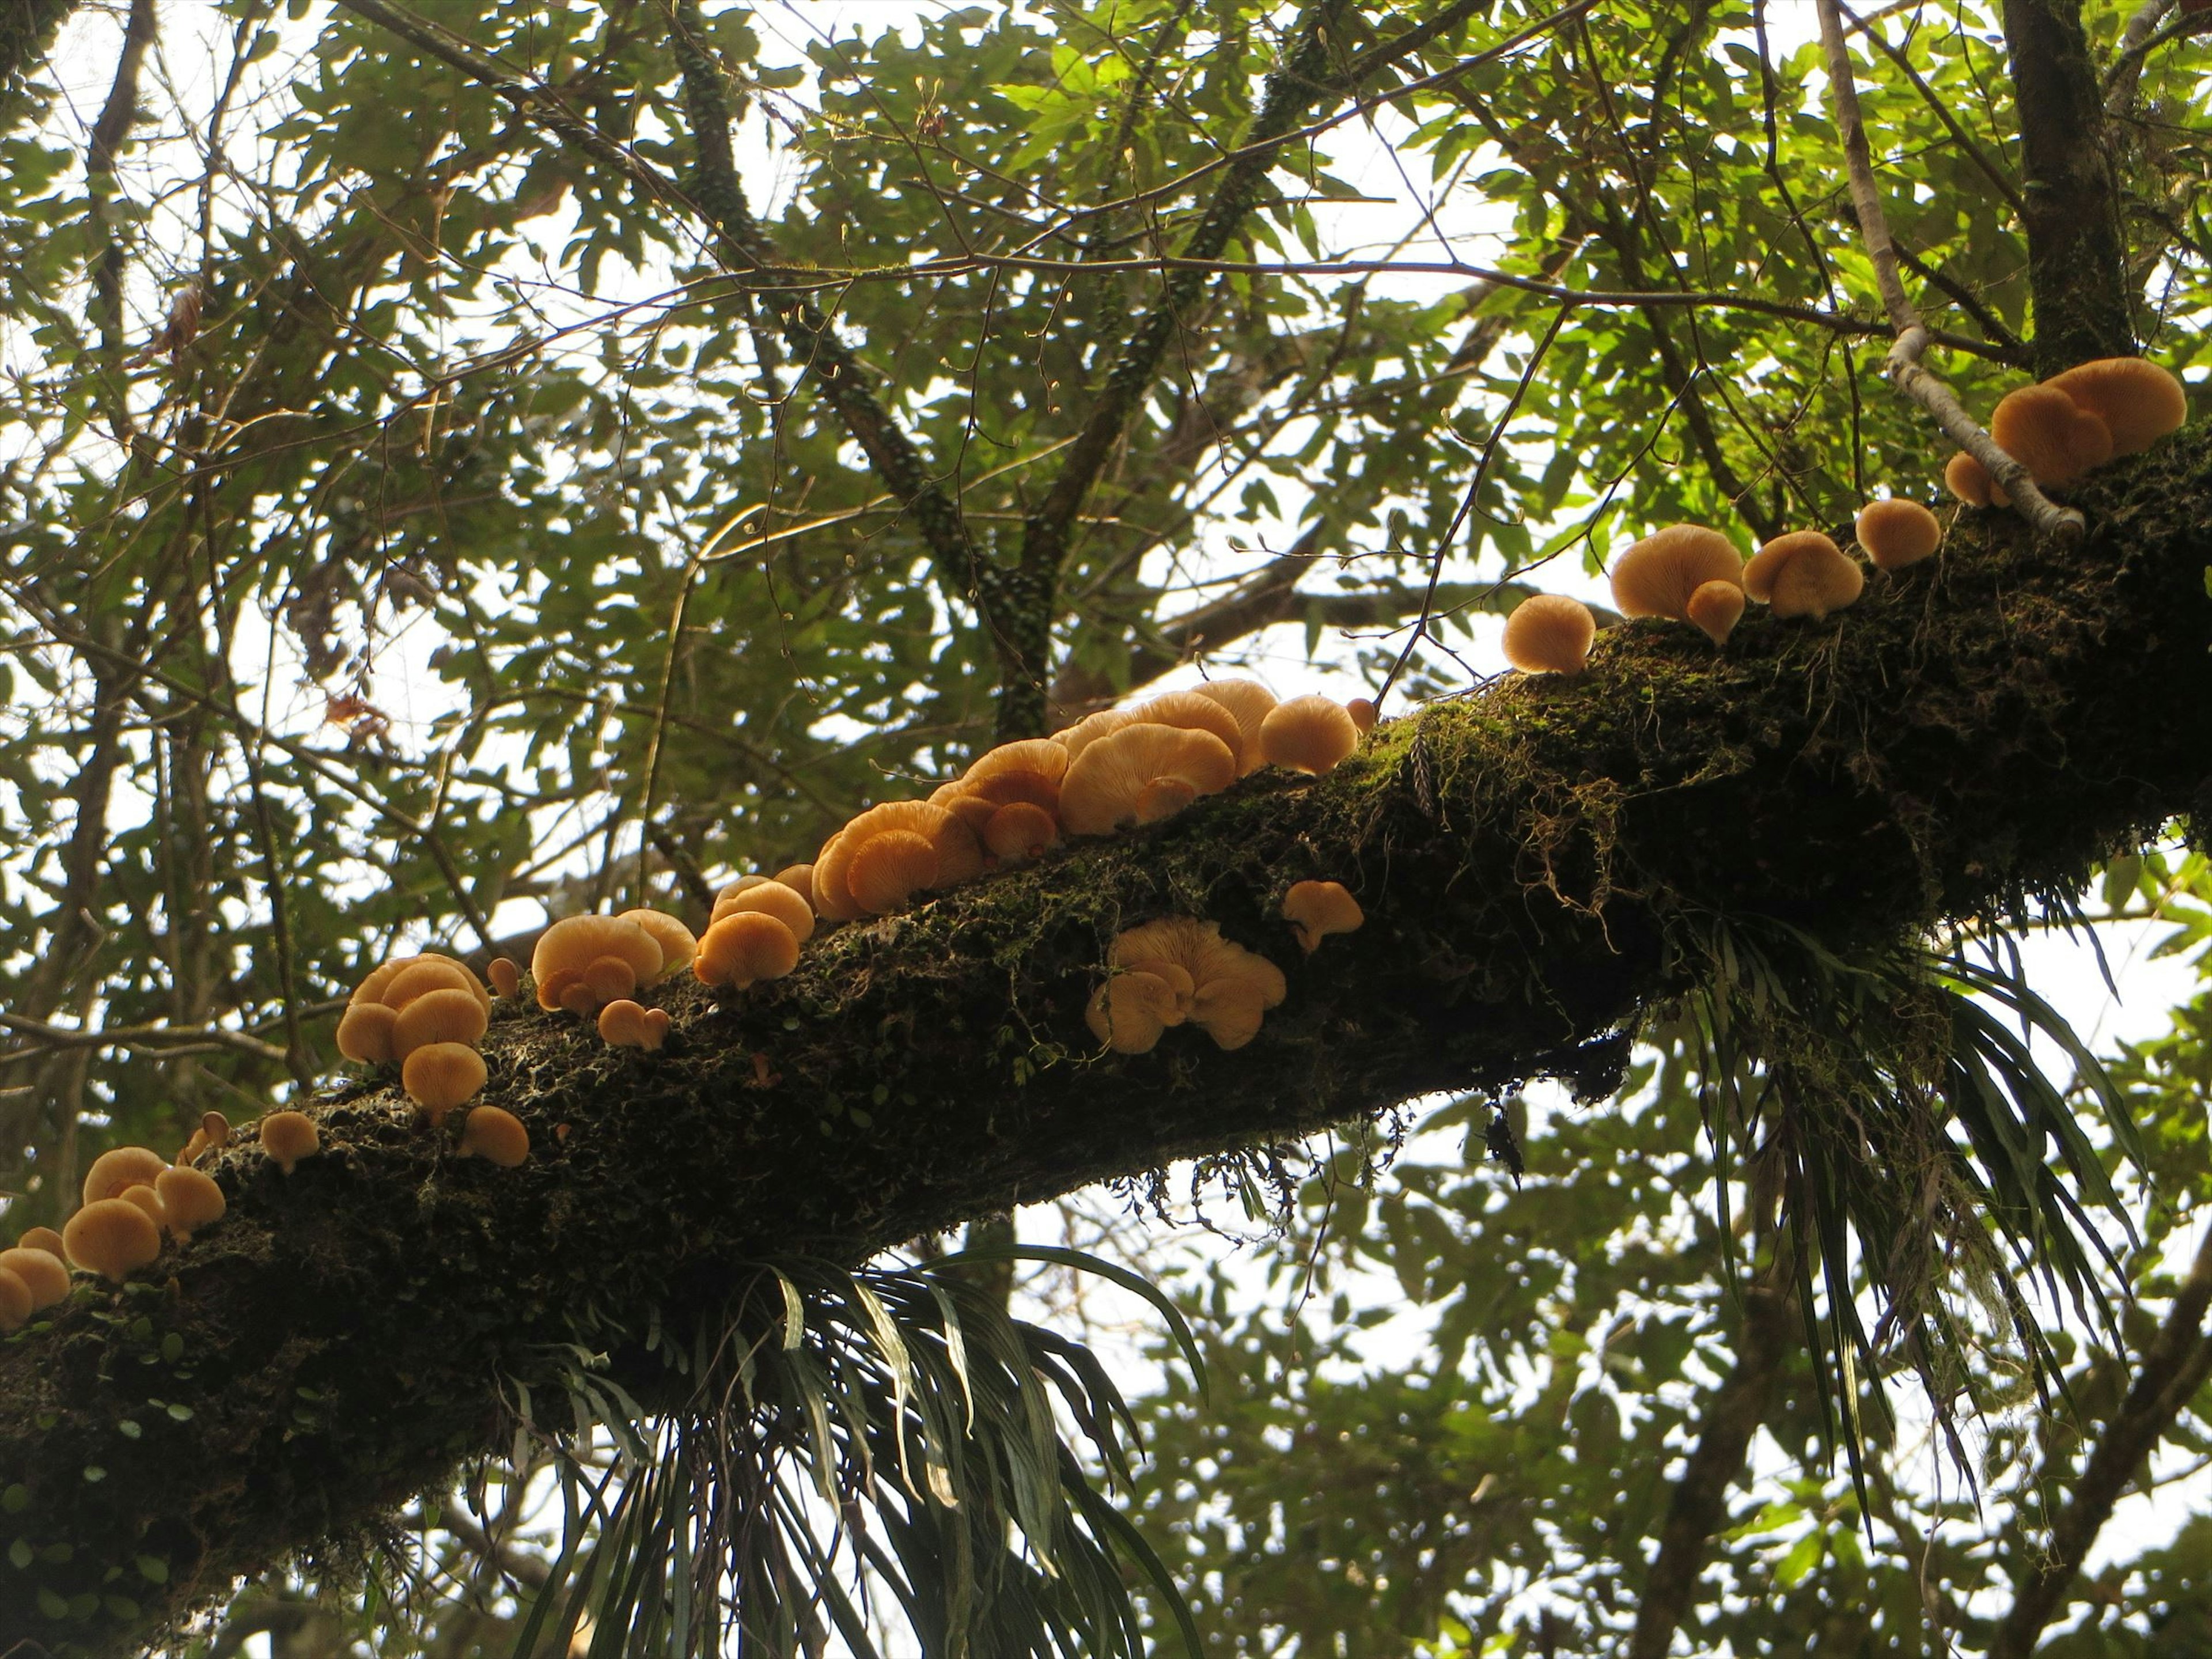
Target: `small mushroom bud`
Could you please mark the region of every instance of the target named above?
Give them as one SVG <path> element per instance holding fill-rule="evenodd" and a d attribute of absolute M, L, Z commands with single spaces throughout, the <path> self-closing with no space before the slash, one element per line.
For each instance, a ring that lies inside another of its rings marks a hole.
<path fill-rule="evenodd" d="M 390 1042 L 392 1055 L 403 1063 L 418 1049 L 434 1044 L 458 1044 L 472 1047 L 484 1036 L 489 1024 L 484 1010 L 465 989 L 442 988 L 416 997 L 396 1016 Z"/>
<path fill-rule="evenodd" d="M 517 1168 L 527 1159 L 529 1146 L 527 1131 L 519 1119 L 500 1107 L 482 1104 L 471 1109 L 464 1121 L 460 1145 L 463 1153 L 481 1158 L 501 1168 Z"/>
<path fill-rule="evenodd" d="M 1687 603 L 1698 588 L 1714 580 L 1743 585 L 1743 563 L 1733 543 L 1719 532 L 1703 526 L 1678 523 L 1632 544 L 1613 563 L 1610 584 L 1617 607 L 1629 617 L 1656 617 L 1687 621 Z"/>
<path fill-rule="evenodd" d="M 160 1229 L 151 1218 L 137 1205 L 119 1197 L 94 1200 L 77 1211 L 64 1225 L 63 1235 L 67 1257 L 73 1264 L 120 1283 L 129 1273 L 157 1260 L 161 1251 Z"/>
<path fill-rule="evenodd" d="M 149 1185 L 169 1163 L 151 1149 L 135 1146 L 113 1148 L 97 1158 L 86 1173 L 82 1191 L 82 1202 L 88 1203 L 119 1197 L 131 1186 Z"/>
<path fill-rule="evenodd" d="M 69 1270 L 58 1254 L 44 1249 L 19 1248 L 0 1251 L 0 1269 L 13 1273 L 30 1291 L 32 1313 L 64 1301 L 70 1291 Z M 60 1236 L 53 1235 L 58 1245 Z"/>
<path fill-rule="evenodd" d="M 756 982 L 787 976 L 797 965 L 799 946 L 791 930 L 775 916 L 756 909 L 732 913 L 708 928 L 693 963 L 693 974 L 704 984 L 744 990 Z"/>
<path fill-rule="evenodd" d="M 1869 502 L 1857 515 L 1854 530 L 1857 543 L 1877 568 L 1891 572 L 1927 559 L 1936 551 L 1942 539 L 1942 525 L 1934 514 L 1919 502 L 1898 497 Z"/>
<path fill-rule="evenodd" d="M 1568 678 L 1582 673 L 1596 633 L 1595 615 L 1581 602 L 1563 595 L 1542 593 L 1532 595 L 1516 606 L 1506 620 L 1503 641 L 1504 653 L 1513 667 L 1527 673 L 1552 672 Z"/>
<path fill-rule="evenodd" d="M 283 1110 L 267 1115 L 260 1122 L 258 1139 L 262 1149 L 288 1177 L 293 1172 L 296 1164 L 319 1151 L 319 1137 L 313 1120 L 297 1110 Z"/>
<path fill-rule="evenodd" d="M 1750 597 L 1768 602 L 1778 617 L 1810 617 L 1816 621 L 1856 601 L 1863 589 L 1863 571 L 1822 532 L 1805 531 L 1787 533 L 1765 544 L 1743 571 L 1743 585 Z"/>
<path fill-rule="evenodd" d="M 2156 439 L 2179 428 L 2187 419 L 2187 398 L 2182 384 L 2166 369 L 2144 359 L 2122 357 L 2092 360 L 2054 375 L 2044 385 L 2062 392 L 2079 408 L 2100 418 L 2110 434 L 2113 457 L 2130 455 L 2148 448 Z"/>
<path fill-rule="evenodd" d="M 518 965 L 510 958 L 502 956 L 494 958 L 487 966 L 487 976 L 496 994 L 502 999 L 511 999 L 519 994 L 520 985 L 520 972 Z"/>
<path fill-rule="evenodd" d="M 64 1245 L 62 1235 L 54 1230 L 42 1226 L 27 1229 L 18 1240 L 18 1248 L 47 1252 L 60 1259 L 66 1260 Z"/>
<path fill-rule="evenodd" d="M 1281 915 L 1293 925 L 1303 950 L 1310 955 L 1325 936 L 1356 931 L 1364 923 L 1364 912 L 1350 891 L 1339 883 L 1308 880 L 1293 884 L 1285 898 Z"/>
<path fill-rule="evenodd" d="M 356 1002 L 349 1006 L 341 1018 L 335 1038 L 340 1053 L 348 1060 L 367 1064 L 388 1063 L 393 1060 L 392 1031 L 398 1016 L 396 1011 L 380 1002 Z M 466 992 L 456 990 L 453 994 L 466 997 Z"/>
<path fill-rule="evenodd" d="M 218 1222 L 226 1211 L 226 1201 L 221 1188 L 212 1177 L 195 1169 L 174 1168 L 164 1170 L 157 1179 L 156 1188 L 167 1217 L 168 1229 L 179 1242 L 188 1240 L 194 1232 Z"/>
<path fill-rule="evenodd" d="M 1747 601 L 1744 588 L 1734 580 L 1718 580 L 1703 584 L 1692 595 L 1686 605 L 1686 619 L 1705 632 L 1717 647 L 1722 647 L 1743 613 Z"/>
<path fill-rule="evenodd" d="M 987 850 L 1005 863 L 1018 863 L 1032 860 L 1058 843 L 1058 828 L 1052 811 L 1034 803 L 1018 800 L 997 808 L 986 824 L 982 838 Z"/>
<path fill-rule="evenodd" d="M 483 1057 L 475 1048 L 457 1042 L 432 1042 L 410 1053 L 404 1065 L 402 1077 L 405 1091 L 422 1109 L 434 1128 L 441 1126 L 447 1112 L 471 1098 L 483 1087 L 488 1074 Z"/>
<path fill-rule="evenodd" d="M 0 1267 L 0 1333 L 11 1333 L 21 1328 L 33 1310 L 33 1298 L 31 1290 L 18 1275 L 4 1267 Z"/>
<path fill-rule="evenodd" d="M 1372 731 L 1378 720 L 1378 709 L 1374 701 L 1364 697 L 1349 699 L 1345 706 L 1357 729 L 1363 736 Z"/>
<path fill-rule="evenodd" d="M 2002 399 L 1990 418 L 1990 435 L 1998 447 L 2026 466 L 2039 483 L 2056 487 L 2071 483 L 2113 457 L 2114 445 L 2112 432 L 2097 415 L 2077 406 L 2064 391 L 2045 384 L 2019 388 Z"/>
<path fill-rule="evenodd" d="M 661 1048 L 671 1022 L 665 1009 L 647 1008 L 631 1000 L 618 1000 L 608 1004 L 600 1012 L 597 1027 L 603 1040 L 612 1046 L 624 1046 L 655 1051 Z"/>
<path fill-rule="evenodd" d="M 1978 507 L 2008 507 L 2009 499 L 1980 461 L 1969 453 L 1962 452 L 1954 455 L 1945 467 L 1944 480 L 1946 487 L 1961 502 Z"/>
<path fill-rule="evenodd" d="M 1357 748 L 1360 733 L 1344 706 L 1322 696 L 1303 696 L 1279 703 L 1265 716 L 1260 729 L 1260 745 L 1264 762 L 1320 776 L 1327 775 Z"/>

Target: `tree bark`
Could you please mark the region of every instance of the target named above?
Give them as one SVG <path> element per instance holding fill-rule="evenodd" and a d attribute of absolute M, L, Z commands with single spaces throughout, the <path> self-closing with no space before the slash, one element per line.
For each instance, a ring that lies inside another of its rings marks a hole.
<path fill-rule="evenodd" d="M 855 1263 L 901 1240 L 1173 1159 L 1304 1133 L 1437 1090 L 1496 1089 L 1546 1073 L 1595 1096 L 1615 1087 L 1641 1015 L 1691 983 L 1685 929 L 1719 918 L 1784 918 L 1838 949 L 2073 890 L 2099 862 L 2203 801 L 2212 759 L 2211 444 L 2194 429 L 2094 481 L 2083 544 L 2035 544 L 2010 514 L 1966 514 L 1942 558 L 1870 584 L 1860 605 L 1823 623 L 1747 618 L 1722 653 L 1671 623 L 1608 629 L 1581 678 L 1518 678 L 1383 726 L 1325 781 L 1267 770 L 1146 832 L 1088 844 L 808 945 L 797 974 L 720 1004 L 687 981 L 666 995 L 677 1030 L 660 1055 L 606 1048 L 580 1021 L 502 1006 L 486 1043 L 489 1099 L 525 1119 L 533 1150 L 515 1171 L 459 1158 L 382 1079 L 314 1102 L 324 1150 L 288 1178 L 247 1145 L 219 1159 L 230 1214 L 119 1291 L 94 1285 L 0 1348 L 0 1655 L 27 1641 L 117 1654 L 162 1620 L 306 1547 L 340 1548 L 500 1437 L 502 1385 L 552 1379 L 557 1344 L 623 1349 L 623 1333 L 713 1318 L 748 1264 L 789 1252 Z M 1291 992 L 1248 1048 L 1222 1054 L 1188 1027 L 1145 1056 L 1093 1058 L 1081 1011 L 1117 929 L 1168 913 L 1200 914 L 1284 966 Z M 1366 907 L 1367 926 L 1304 958 L 1276 912 L 1289 883 L 1342 879 Z"/>

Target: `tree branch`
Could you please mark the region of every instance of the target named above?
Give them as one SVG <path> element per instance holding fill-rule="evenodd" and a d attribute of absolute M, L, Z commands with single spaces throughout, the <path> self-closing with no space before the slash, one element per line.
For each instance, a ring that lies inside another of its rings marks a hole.
<path fill-rule="evenodd" d="M 2094 477 L 2097 531 L 2077 550 L 2026 536 L 2002 514 L 1963 519 L 1940 561 L 1872 582 L 1862 603 L 1825 624 L 1748 617 L 1718 657 L 1700 635 L 1664 623 L 1607 629 L 1583 678 L 1520 677 L 1379 728 L 1353 760 L 1319 783 L 1267 769 L 1146 832 L 1074 847 L 891 918 L 834 930 L 808 946 L 796 974 L 721 1004 L 687 982 L 667 992 L 676 1030 L 659 1056 L 607 1048 L 584 1022 L 503 1004 L 485 1043 L 490 1100 L 524 1118 L 532 1152 L 514 1171 L 454 1157 L 384 1079 L 311 1102 L 325 1150 L 284 1177 L 243 1136 L 213 1164 L 229 1215 L 120 1291 L 91 1285 L 0 1350 L 0 1492 L 21 1485 L 28 1504 L 0 1507 L 0 1557 L 21 1538 L 35 1551 L 38 1587 L 99 1608 L 66 1634 L 95 1655 L 121 1653 L 144 1628 L 319 1540 L 352 1538 L 501 1437 L 501 1386 L 556 1387 L 569 1343 L 604 1350 L 631 1392 L 657 1388 L 655 1364 L 621 1331 L 684 1331 L 719 1318 L 732 1289 L 771 1253 L 857 1262 L 898 1241 L 1169 1160 L 1299 1134 L 1437 1090 L 1504 1089 L 1534 1073 L 1564 1074 L 1585 1095 L 1611 1091 L 1644 1011 L 1686 988 L 1682 930 L 1714 917 L 1784 919 L 1838 953 L 2069 886 L 2199 799 L 2212 749 L 2212 612 L 2202 592 L 2212 446 L 2195 429 Z M 1197 909 L 1285 967 L 1291 993 L 1249 1047 L 1227 1054 L 1180 1030 L 1151 1055 L 1093 1057 L 1081 1015 L 1113 933 L 1137 920 Z M 1277 915 L 1285 884 L 1316 876 L 1353 885 L 1369 925 L 1305 959 Z M 56 1637 L 34 1597 L 0 1596 L 0 1648 Z M 109 1568 L 132 1574 L 139 1620 L 98 1600 Z M 138 1557 L 161 1561 L 166 1587 L 140 1582 Z"/>
<path fill-rule="evenodd" d="M 2168 1314 L 2142 1357 L 2133 1384 L 2075 1481 L 2068 1504 L 2052 1525 L 2047 1549 L 2026 1569 L 2016 1583 L 2014 1604 L 1998 1626 L 1987 1659 L 2029 1659 L 2045 1627 L 2057 1615 L 2089 1550 L 2116 1504 L 2164 1434 L 2212 1374 L 2212 1340 L 2203 1330 L 2207 1306 L 2212 1304 L 2212 1227 L 2209 1227 L 2189 1274 L 2179 1288 Z"/>
<path fill-rule="evenodd" d="M 1895 337 L 1885 367 L 1894 386 L 1925 410 L 1946 435 L 1974 456 L 1997 482 L 2015 509 L 2038 530 L 2068 542 L 2083 533 L 2083 516 L 2073 508 L 2057 507 L 2044 495 L 2026 468 L 1995 445 L 1985 430 L 1968 416 L 1948 386 L 1919 362 L 1932 337 L 1905 291 L 1877 185 L 1856 96 L 1854 74 L 1837 0 L 1816 0 L 1828 72 L 1831 100 L 1845 151 L 1852 202 Z"/>

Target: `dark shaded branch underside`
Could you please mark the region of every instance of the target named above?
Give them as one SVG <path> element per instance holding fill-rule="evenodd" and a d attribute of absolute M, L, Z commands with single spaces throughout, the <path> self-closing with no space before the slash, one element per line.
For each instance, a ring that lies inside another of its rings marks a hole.
<path fill-rule="evenodd" d="M 1544 1072 L 1608 1091 L 1642 1013 L 1690 982 L 1684 926 L 1714 917 L 1784 917 L 1838 949 L 2073 888 L 2094 864 L 2196 804 L 2212 756 L 2212 605 L 2205 599 L 2212 459 L 2194 431 L 2106 476 L 2086 498 L 2092 532 L 2073 550 L 2032 547 L 2008 515 L 1968 515 L 1942 560 L 1871 584 L 1861 605 L 1821 625 L 1749 617 L 1722 655 L 1686 627 L 1614 628 L 1579 681 L 1517 679 L 1385 726 L 1324 783 L 1262 774 L 1150 832 L 1086 847 L 808 946 L 799 973 L 720 1009 L 688 984 L 668 995 L 678 1035 L 661 1056 L 611 1051 L 573 1019 L 505 1013 L 488 1040 L 489 1093 L 530 1124 L 533 1157 L 512 1173 L 453 1157 L 385 1085 L 342 1091 L 318 1106 L 326 1152 L 286 1180 L 255 1153 L 225 1158 L 230 1218 L 121 1294 L 84 1291 L 49 1323 L 0 1345 L 0 1491 L 20 1485 L 28 1502 L 0 1511 L 0 1577 L 12 1539 L 71 1549 L 27 1577 L 64 1596 L 100 1592 L 112 1567 L 151 1620 L 307 1546 L 349 1538 L 497 1441 L 501 1378 L 544 1381 L 581 1312 L 614 1325 L 712 1312 L 748 1261 L 795 1252 L 852 1263 L 915 1235 L 1185 1156 L 1292 1136 L 1437 1091 L 1494 1088 Z M 1173 911 L 1204 915 L 1285 968 L 1291 994 L 1249 1048 L 1224 1054 L 1185 1029 L 1146 1056 L 1091 1060 L 1079 1012 L 1116 929 Z M 1303 960 L 1274 911 L 1288 884 L 1316 876 L 1345 880 L 1366 905 L 1368 927 Z M 81 1624 L 46 1620 L 20 1574 L 0 1577 L 0 1654 L 23 1639 L 118 1652 L 141 1630 L 102 1611 Z M 139 1556 L 165 1563 L 167 1588 L 141 1581 Z"/>

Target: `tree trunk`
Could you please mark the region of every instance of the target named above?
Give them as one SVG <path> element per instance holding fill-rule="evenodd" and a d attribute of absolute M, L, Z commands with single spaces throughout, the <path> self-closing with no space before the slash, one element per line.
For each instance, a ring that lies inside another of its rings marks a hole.
<path fill-rule="evenodd" d="M 897 1241 L 1173 1159 L 1302 1133 L 1436 1091 L 1494 1088 L 1548 1073 L 1594 1096 L 1614 1088 L 1640 1016 L 1689 982 L 1683 923 L 1713 915 L 1782 917 L 1839 948 L 2061 892 L 2199 800 L 2212 756 L 2210 443 L 2191 431 L 2084 491 L 2091 535 L 2075 550 L 2033 546 L 2009 515 L 1965 514 L 1941 559 L 1871 583 L 1861 604 L 1822 624 L 1749 617 L 1723 653 L 1675 624 L 1609 629 L 1582 678 L 1520 678 L 1385 726 L 1325 782 L 1266 772 L 1151 830 L 1091 845 L 808 945 L 798 974 L 720 1005 L 687 981 L 667 995 L 677 1032 L 659 1056 L 609 1049 L 574 1018 L 502 1009 L 485 1044 L 493 1100 L 530 1125 L 532 1156 L 513 1172 L 456 1156 L 386 1083 L 339 1091 L 315 1106 L 325 1150 L 288 1178 L 243 1146 L 220 1162 L 230 1215 L 119 1291 L 93 1287 L 0 1348 L 0 1655 L 23 1641 L 118 1653 L 154 1624 L 304 1547 L 356 1540 L 376 1519 L 498 1441 L 501 1382 L 548 1378 L 550 1346 L 711 1313 L 745 1263 L 794 1252 L 855 1263 Z M 1201 914 L 1285 968 L 1291 992 L 1249 1048 L 1225 1054 L 1186 1027 L 1146 1056 L 1093 1058 L 1080 1012 L 1117 929 L 1164 913 Z M 1340 878 L 1366 906 L 1367 926 L 1304 959 L 1275 912 L 1288 883 Z"/>

